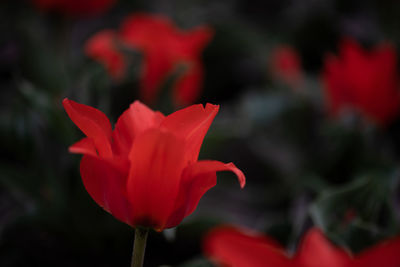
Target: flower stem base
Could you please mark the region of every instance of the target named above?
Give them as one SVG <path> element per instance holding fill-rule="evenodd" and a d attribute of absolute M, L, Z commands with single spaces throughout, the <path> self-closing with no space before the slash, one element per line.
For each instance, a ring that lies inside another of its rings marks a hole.
<path fill-rule="evenodd" d="M 136 228 L 135 233 L 134 243 L 132 256 L 131 267 L 142 267 L 143 265 L 144 256 L 149 229 L 145 228 Z"/>

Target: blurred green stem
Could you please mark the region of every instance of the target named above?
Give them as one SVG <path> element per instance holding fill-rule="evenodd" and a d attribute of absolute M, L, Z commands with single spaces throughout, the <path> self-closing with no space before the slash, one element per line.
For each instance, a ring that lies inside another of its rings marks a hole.
<path fill-rule="evenodd" d="M 147 238 L 149 230 L 148 228 L 136 228 L 135 233 L 134 243 L 132 256 L 131 267 L 141 267 L 143 266 L 143 262 L 145 251 Z"/>

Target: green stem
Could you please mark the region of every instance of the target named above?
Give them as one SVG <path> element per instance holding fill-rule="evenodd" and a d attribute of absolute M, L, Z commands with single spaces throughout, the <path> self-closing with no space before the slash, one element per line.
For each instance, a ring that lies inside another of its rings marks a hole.
<path fill-rule="evenodd" d="M 144 256 L 145 252 L 147 238 L 149 230 L 150 229 L 144 228 L 136 228 L 135 233 L 134 243 L 132 256 L 131 267 L 142 267 L 143 265 Z"/>

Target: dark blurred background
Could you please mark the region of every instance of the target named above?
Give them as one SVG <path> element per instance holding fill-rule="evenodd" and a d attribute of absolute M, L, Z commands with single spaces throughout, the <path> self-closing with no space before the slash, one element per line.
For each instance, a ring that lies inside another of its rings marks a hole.
<path fill-rule="evenodd" d="M 0 267 L 26 266 L 129 266 L 134 233 L 133 229 L 117 220 L 97 206 L 84 189 L 79 173 L 79 155 L 68 154 L 68 147 L 83 136 L 62 109 L 61 102 L 64 97 L 95 107 L 105 112 L 112 122 L 138 97 L 138 72 L 140 60 L 130 66 L 131 74 L 118 84 L 108 76 L 103 66 L 84 55 L 83 46 L 90 36 L 105 28 L 117 28 L 127 15 L 138 11 L 166 15 L 181 28 L 187 29 L 206 24 L 215 29 L 215 36 L 204 51 L 205 79 L 199 103 L 209 102 L 221 105 L 221 109 L 204 141 L 200 158 L 234 162 L 247 176 L 247 185 L 242 191 L 231 173 L 219 173 L 217 186 L 205 194 L 195 212 L 178 227 L 160 234 L 152 232 L 149 237 L 144 266 L 211 266 L 201 253 L 202 235 L 215 224 L 230 223 L 246 226 L 271 235 L 293 252 L 302 233 L 313 224 L 321 227 L 334 242 L 357 252 L 381 240 L 399 233 L 400 209 L 399 170 L 400 148 L 400 120 L 395 120 L 385 127 L 378 127 L 353 118 L 332 119 L 326 110 L 321 75 L 325 54 L 337 52 L 338 43 L 344 35 L 354 38 L 367 48 L 387 40 L 400 49 L 400 2 L 393 0 L 378 1 L 290 0 L 249 1 L 241 0 L 176 0 L 119 0 L 104 13 L 88 16 L 68 16 L 40 8 L 28 0 L 2 0 L 0 6 Z M 292 47 L 299 54 L 302 80 L 294 85 L 276 76 L 271 61 L 274 49 L 283 45 Z M 173 112 L 162 100 L 152 108 L 168 113 Z"/>

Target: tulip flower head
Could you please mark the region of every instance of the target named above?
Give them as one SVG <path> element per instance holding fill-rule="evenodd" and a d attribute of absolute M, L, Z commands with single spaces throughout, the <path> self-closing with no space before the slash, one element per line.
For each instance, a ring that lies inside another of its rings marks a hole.
<path fill-rule="evenodd" d="M 218 112 L 219 106 L 208 104 L 204 107 L 200 105 L 194 105 L 165 116 L 161 113 L 150 109 L 139 101 L 135 101 L 119 118 L 114 129 L 105 115 L 99 110 L 64 98 L 63 104 L 66 111 L 71 119 L 87 137 L 69 147 L 70 152 L 83 154 L 80 166 L 80 171 L 84 186 L 95 202 L 119 220 L 133 227 L 141 227 L 152 228 L 158 231 L 176 226 L 187 216 L 194 211 L 201 197 L 211 188 L 216 185 L 216 171 L 231 171 L 236 174 L 242 188 L 245 184 L 245 175 L 232 163 L 225 164 L 219 161 L 205 160 L 197 160 L 201 145 L 211 123 Z"/>
<path fill-rule="evenodd" d="M 173 99 L 176 106 L 181 106 L 193 103 L 199 96 L 204 74 L 201 58 L 201 52 L 210 41 L 213 35 L 212 29 L 202 26 L 189 31 L 184 31 L 179 29 L 167 18 L 160 16 L 141 14 L 135 14 L 126 18 L 123 22 L 120 28 L 120 37 L 127 47 L 141 51 L 143 54 L 144 61 L 141 76 L 141 98 L 147 103 L 153 103 L 156 99 L 164 82 L 179 66 L 183 66 L 183 73 L 179 76 L 175 82 L 173 92 Z"/>
<path fill-rule="evenodd" d="M 381 45 L 373 50 L 367 51 L 354 41 L 346 39 L 340 43 L 339 56 L 328 56 L 325 61 L 325 68 L 322 76 L 329 108 L 331 114 L 336 116 L 345 109 L 355 110 L 368 119 L 375 122 L 380 125 L 385 125 L 394 119 L 398 114 L 400 103 L 399 81 L 397 71 L 397 56 L 394 47 L 387 44 Z"/>
<path fill-rule="evenodd" d="M 221 226 L 212 230 L 205 236 L 203 245 L 205 254 L 220 266 L 241 267 L 374 267 L 379 266 L 392 267 L 396 267 L 400 266 L 400 258 L 398 254 L 400 250 L 400 237 L 387 240 L 364 251 L 356 255 L 352 255 L 345 250 L 332 244 L 323 234 L 319 229 L 315 228 L 309 230 L 293 256 L 288 255 L 286 250 L 269 237 L 246 230 L 230 226 Z"/>

